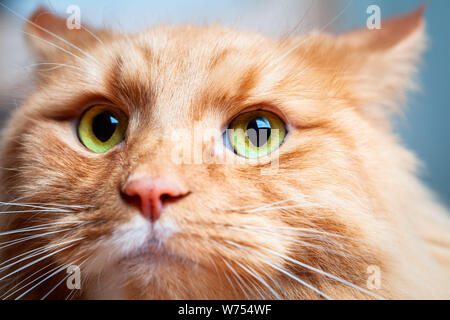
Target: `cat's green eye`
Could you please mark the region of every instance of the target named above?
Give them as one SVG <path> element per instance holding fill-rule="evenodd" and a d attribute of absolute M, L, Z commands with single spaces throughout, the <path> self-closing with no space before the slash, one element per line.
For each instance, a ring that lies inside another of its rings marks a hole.
<path fill-rule="evenodd" d="M 79 138 L 86 148 L 96 153 L 104 153 L 120 143 L 124 139 L 128 124 L 128 119 L 127 115 L 117 108 L 106 105 L 97 105 L 87 110 L 82 116 L 78 125 L 78 134 Z"/>
<path fill-rule="evenodd" d="M 274 113 L 262 110 L 256 110 L 241 114 L 233 120 L 226 131 L 227 141 L 234 152 L 239 155 L 248 158 L 259 158 L 268 155 L 279 147 L 285 139 L 286 133 L 285 123 Z"/>

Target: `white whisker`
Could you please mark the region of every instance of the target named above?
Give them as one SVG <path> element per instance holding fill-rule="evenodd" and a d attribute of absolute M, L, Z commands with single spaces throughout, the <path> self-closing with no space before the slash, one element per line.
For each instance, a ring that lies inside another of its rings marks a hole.
<path fill-rule="evenodd" d="M 308 203 L 304 203 L 302 204 L 293 205 L 287 206 L 271 207 L 265 208 L 260 208 L 244 211 L 242 212 L 247 213 L 251 213 L 268 211 L 277 210 L 282 210 L 296 208 L 320 208 L 324 207 L 318 204 Z"/>
<path fill-rule="evenodd" d="M 294 275 L 285 269 L 280 267 L 278 267 L 267 261 L 265 262 L 270 266 L 286 275 L 305 286 L 309 288 L 323 297 L 328 300 L 335 300 L 310 284 Z"/>
<path fill-rule="evenodd" d="M 49 254 L 34 261 L 29 263 L 22 267 L 0 278 L 0 282 L 1 281 L 33 265 L 41 261 L 54 255 L 75 245 L 76 244 L 72 244 L 70 245 L 65 247 Z"/>
<path fill-rule="evenodd" d="M 66 297 L 65 300 L 71 300 L 76 291 L 76 289 L 72 289 Z"/>
<path fill-rule="evenodd" d="M 5 202 L 0 202 L 0 205 L 9 206 L 10 206 L 29 207 L 35 209 L 52 210 L 57 211 L 61 210 L 61 209 L 57 210 L 57 208 L 47 207 L 46 208 L 44 204 L 37 204 L 39 205 L 23 203 Z M 62 209 L 64 212 L 70 213 L 74 212 L 72 211 Z"/>
<path fill-rule="evenodd" d="M 73 228 L 68 228 L 60 230 L 48 232 L 41 234 L 25 237 L 15 240 L 5 241 L 7 242 L 0 243 L 0 249 L 3 249 L 10 246 L 15 245 L 19 243 L 33 239 L 44 237 L 48 235 L 74 230 L 74 229 L 80 227 L 78 226 Z"/>
<path fill-rule="evenodd" d="M 54 47 L 71 56 L 78 60 L 79 60 L 88 65 L 92 66 L 92 64 L 88 61 L 85 59 L 84 59 L 70 51 L 65 49 L 60 46 L 57 45 L 52 42 L 22 30 L 20 32 L 30 37 L 41 41 L 53 47 Z"/>
<path fill-rule="evenodd" d="M 377 299 L 383 300 L 383 297 L 380 296 L 376 294 L 352 283 L 322 270 L 313 267 L 284 255 L 267 248 L 262 248 L 265 250 L 286 260 L 305 268 L 309 270 L 314 271 L 325 276 L 351 287 L 360 291 Z"/>
<path fill-rule="evenodd" d="M 95 208 L 95 206 L 93 205 L 71 205 L 52 203 L 44 203 L 46 204 L 40 203 L 19 203 L 14 202 L 10 203 L 6 203 L 8 204 L 21 206 L 22 205 L 34 206 L 38 205 L 43 206 L 41 205 L 49 206 L 51 207 L 46 207 L 44 208 L 58 207 L 69 208 L 82 209 Z"/>
<path fill-rule="evenodd" d="M 48 30 L 33 22 L 21 15 L 4 4 L 0 2 L 0 6 L 1 6 L 20 19 L 32 25 L 42 31 L 50 35 L 66 44 L 75 49 L 98 64 L 100 64 L 100 62 L 94 57 L 88 53 L 72 43 L 52 32 Z"/>
<path fill-rule="evenodd" d="M 296 201 L 299 199 L 297 198 L 289 198 L 291 199 L 287 199 L 271 203 L 267 204 L 259 205 L 251 205 L 240 207 L 233 207 L 228 210 L 236 211 L 238 210 L 254 208 L 261 209 L 284 203 L 291 201 Z"/>
<path fill-rule="evenodd" d="M 246 287 L 248 288 L 248 286 L 244 283 L 242 279 L 231 265 L 223 258 L 222 259 L 223 261 L 229 269 L 234 275 L 238 282 L 236 282 L 240 288 L 242 292 L 243 292 L 247 299 L 248 300 L 250 299 L 248 293 L 247 295 L 247 291 L 241 286 L 241 283 Z"/>
<path fill-rule="evenodd" d="M 249 266 L 249 268 L 248 268 L 238 262 L 236 262 L 240 267 L 255 278 L 263 284 L 276 298 L 281 300 L 282 299 L 280 295 L 275 291 L 274 291 L 272 287 L 269 286 L 269 285 L 257 272 L 252 269 L 251 271 Z M 264 300 L 264 297 L 263 298 Z"/>
<path fill-rule="evenodd" d="M 51 266 L 56 263 L 53 262 L 35 272 L 18 283 L 8 290 L 5 294 L 0 297 L 2 300 L 6 300 L 13 295 L 31 285 L 43 277 L 60 267 L 58 266 L 48 271 L 27 283 L 15 290 L 16 291 L 10 292 L 40 272 Z"/>
<path fill-rule="evenodd" d="M 13 230 L 5 232 L 0 233 L 0 236 L 8 235 L 12 234 L 29 232 L 42 230 L 49 229 L 49 227 L 50 227 L 67 224 L 83 223 L 85 221 L 71 221 L 63 222 L 65 221 L 61 222 L 56 222 L 45 224 L 38 225 L 26 228 Z"/>
<path fill-rule="evenodd" d="M 261 227 L 245 225 L 240 226 L 242 227 L 252 229 L 258 229 L 274 231 L 276 232 L 286 230 L 296 231 L 300 231 L 306 233 L 314 233 L 331 237 L 341 238 L 356 241 L 362 242 L 363 240 L 351 237 L 346 236 L 318 230 L 306 228 L 288 227 Z M 289 234 L 296 235 L 303 235 L 301 232 L 300 234 L 296 232 L 295 233 L 291 233 Z"/>
<path fill-rule="evenodd" d="M 28 254 L 30 254 L 40 250 L 44 250 L 46 248 L 44 247 L 41 247 L 37 248 L 27 251 L 24 253 L 14 256 L 14 257 L 4 261 L 0 263 L 0 267 L 1 266 L 8 263 L 12 261 Z"/>
<path fill-rule="evenodd" d="M 4 211 L 0 212 L 0 215 L 15 214 L 19 214 L 36 213 L 44 213 L 61 214 L 65 214 L 69 212 L 57 210 L 42 209 L 44 210 L 31 210 L 13 211 Z"/>
<path fill-rule="evenodd" d="M 103 46 L 107 51 L 111 58 L 115 59 L 116 58 L 112 52 L 98 36 L 90 30 L 84 26 L 81 26 L 86 32 Z"/>
<path fill-rule="evenodd" d="M 263 262 L 264 262 L 275 269 L 281 272 L 300 283 L 305 286 L 309 288 L 320 295 L 329 300 L 333 300 L 333 299 L 313 286 L 303 280 L 292 274 L 283 268 L 277 266 L 268 261 L 267 260 L 262 254 L 252 248 L 240 245 L 232 241 L 226 240 L 225 241 L 225 242 L 238 248 L 247 251 L 251 251 L 257 254 L 258 254 L 258 256 L 262 257 Z"/>
<path fill-rule="evenodd" d="M 77 239 L 76 239 L 63 242 L 52 245 L 42 248 L 37 248 L 39 249 L 37 253 L 35 252 L 6 266 L 0 268 L 0 272 L 1 271 L 5 270 L 19 263 L 27 260 L 45 252 L 47 252 L 51 250 L 52 248 L 75 242 L 80 240 L 81 238 Z"/>
<path fill-rule="evenodd" d="M 55 63 L 35 63 L 37 64 L 32 64 L 25 67 L 23 68 L 32 68 L 42 66 L 55 66 L 51 68 L 41 69 L 37 69 L 35 70 L 42 71 L 51 71 L 56 70 L 62 68 L 67 68 L 75 70 L 90 76 L 95 76 L 88 71 L 76 66 L 71 65 L 67 64 Z"/>
<path fill-rule="evenodd" d="M 46 281 L 62 271 L 66 269 L 71 265 L 74 263 L 70 263 L 61 267 L 39 282 L 39 283 L 36 284 L 16 298 L 15 299 L 15 300 L 19 300 L 28 293 Z"/>
<path fill-rule="evenodd" d="M 279 234 L 275 232 L 273 232 L 262 230 L 248 230 L 236 227 L 228 227 L 228 230 L 229 229 L 246 232 L 255 233 L 261 233 L 269 235 L 272 235 L 282 239 L 285 239 L 298 244 L 301 244 L 302 246 L 315 248 L 324 251 L 334 254 L 346 257 L 350 256 L 349 255 L 349 254 L 342 252 L 341 252 L 328 248 L 322 246 L 309 243 L 295 238 L 282 235 Z M 296 234 L 300 236 L 303 234 Z M 333 242 L 331 243 L 335 244 L 337 243 Z"/>

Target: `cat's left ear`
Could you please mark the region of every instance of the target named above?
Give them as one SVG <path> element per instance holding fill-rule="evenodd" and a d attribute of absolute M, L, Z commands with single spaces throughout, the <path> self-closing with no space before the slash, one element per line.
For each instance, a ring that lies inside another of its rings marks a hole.
<path fill-rule="evenodd" d="M 372 105 L 395 107 L 399 100 L 405 97 L 405 91 L 413 85 L 411 78 L 415 71 L 420 60 L 421 55 L 425 48 L 426 42 L 424 15 L 425 7 L 421 6 L 411 13 L 382 22 L 381 29 L 375 29 L 371 30 L 367 28 L 348 33 L 337 38 L 348 54 L 345 60 L 350 67 L 352 77 L 350 94 L 355 103 L 374 115 L 384 113 Z"/>
<path fill-rule="evenodd" d="M 56 15 L 52 13 L 45 7 L 41 7 L 36 10 L 29 18 L 24 27 L 27 41 L 40 60 L 50 60 L 62 54 L 66 54 L 70 52 L 77 55 L 80 53 L 75 47 L 82 48 L 90 42 L 95 41 L 89 29 L 75 16 L 76 12 L 71 16 L 67 15 L 67 17 Z"/>

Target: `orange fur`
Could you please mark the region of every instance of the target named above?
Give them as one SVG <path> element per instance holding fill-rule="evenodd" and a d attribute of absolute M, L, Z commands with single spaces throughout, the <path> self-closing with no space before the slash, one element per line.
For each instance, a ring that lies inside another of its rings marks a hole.
<path fill-rule="evenodd" d="M 3 280 L 2 293 L 51 262 L 58 266 L 86 261 L 82 266 L 83 286 L 75 298 L 190 299 L 282 298 L 287 299 L 360 299 L 382 297 L 390 299 L 450 298 L 450 225 L 447 213 L 433 198 L 416 176 L 417 162 L 412 154 L 399 144 L 389 128 L 388 116 L 411 83 L 410 79 L 425 44 L 424 23 L 421 9 L 385 24 L 384 31 L 359 31 L 336 37 L 325 34 L 314 34 L 279 42 L 254 34 L 233 31 L 218 27 L 162 26 L 134 35 L 115 34 L 109 31 L 97 32 L 101 42 L 82 30 L 72 32 L 64 29 L 63 21 L 40 10 L 31 18 L 34 22 L 73 43 L 78 49 L 28 23 L 27 30 L 35 36 L 30 43 L 45 63 L 61 63 L 67 66 L 37 73 L 37 89 L 12 116 L 3 134 L 1 168 L 3 202 L 37 203 L 46 208 L 55 204 L 91 207 L 84 208 L 72 207 L 71 213 L 51 214 L 43 212 L 1 215 L 1 231 L 8 231 L 57 222 L 80 221 L 86 223 L 75 229 L 62 224 L 45 230 L 60 232 L 18 243 L 0 250 L 1 262 L 34 249 L 54 245 L 48 252 L 55 252 L 61 242 L 82 238 L 70 247 Z M 220 131 L 238 113 L 257 106 L 278 112 L 288 122 L 289 134 L 279 151 L 279 169 L 267 175 L 261 175 L 261 169 L 269 167 L 272 154 L 258 163 L 173 163 L 172 151 L 181 145 L 200 146 L 215 160 L 217 137 L 198 142 L 189 134 L 177 142 L 170 139 L 171 132 L 181 128 L 191 132 L 196 126 Z M 86 107 L 99 101 L 107 101 L 124 110 L 131 118 L 125 142 L 102 155 L 91 153 L 82 146 L 72 127 Z M 183 200 L 169 205 L 153 228 L 121 197 L 120 190 L 131 175 L 170 176 L 191 194 Z M 381 268 L 381 287 L 371 295 L 367 293 L 367 268 L 373 265 Z M 62 271 L 23 298 L 39 298 L 56 285 L 66 274 Z M 160 239 L 163 249 L 135 257 L 150 234 Z M 60 300 L 67 296 L 68 291 L 62 284 L 48 297 Z M 33 235 L 36 231 L 2 236 L 5 241 Z M 310 269 L 305 264 L 354 284 L 357 288 Z M 31 261 L 26 260 L 0 273 L 0 278 Z M 35 37 L 42 37 L 71 53 L 64 52 Z M 5 210 L 31 210 L 25 206 L 5 206 Z M 271 208 L 261 206 L 281 201 Z"/>

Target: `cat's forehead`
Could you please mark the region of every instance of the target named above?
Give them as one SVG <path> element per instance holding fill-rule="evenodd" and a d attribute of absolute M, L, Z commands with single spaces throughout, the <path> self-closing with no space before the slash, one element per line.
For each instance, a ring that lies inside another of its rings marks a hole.
<path fill-rule="evenodd" d="M 280 68 L 281 63 L 275 64 L 274 60 L 284 49 L 279 46 L 279 42 L 261 35 L 232 30 L 217 26 L 206 27 L 178 26 L 153 28 L 135 35 L 108 34 L 102 43 L 96 42 L 84 47 L 86 57 L 76 57 L 59 53 L 54 57 L 58 61 L 62 61 L 71 68 L 60 68 L 42 75 L 45 79 L 32 104 L 28 104 L 28 108 L 40 117 L 49 118 L 60 117 L 65 118 L 78 117 L 81 112 L 99 100 L 106 100 L 124 109 L 135 119 L 147 119 L 146 123 L 159 124 L 167 128 L 172 125 L 181 125 L 180 121 L 185 121 L 188 127 L 194 122 L 213 118 L 222 122 L 230 119 L 247 108 L 269 103 L 275 100 L 281 86 L 284 93 L 293 82 L 298 86 L 298 81 L 290 81 L 288 75 L 295 76 L 291 68 Z"/>
<path fill-rule="evenodd" d="M 184 25 L 180 26 L 164 26 L 152 28 L 139 34 L 133 38 L 136 43 L 144 44 L 153 49 L 155 53 L 168 54 L 173 54 L 177 55 L 183 52 L 192 52 L 198 57 L 208 57 L 226 52 L 228 54 L 234 53 L 237 54 L 244 54 L 247 49 L 255 53 L 259 51 L 264 47 L 268 47 L 274 44 L 270 39 L 262 35 L 254 33 L 233 30 L 218 25 L 208 26 L 197 26 Z"/>
<path fill-rule="evenodd" d="M 176 112 L 189 113 L 194 118 L 200 118 L 202 112 L 218 105 L 231 108 L 243 102 L 251 93 L 261 79 L 264 67 L 264 59 L 270 47 L 270 40 L 250 34 L 242 34 L 217 27 L 200 28 L 189 27 L 156 28 L 141 34 L 137 37 L 124 39 L 114 52 L 115 59 L 111 60 L 106 76 L 108 90 L 134 108 L 144 108 L 151 105 L 154 109 L 164 108 L 165 112 Z"/>

